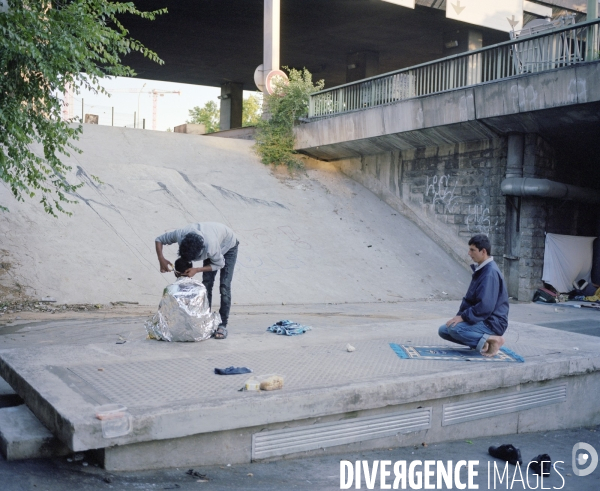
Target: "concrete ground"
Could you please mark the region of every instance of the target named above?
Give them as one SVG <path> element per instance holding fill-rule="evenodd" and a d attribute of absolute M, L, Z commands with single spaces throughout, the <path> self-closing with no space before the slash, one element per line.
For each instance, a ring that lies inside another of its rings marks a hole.
<path fill-rule="evenodd" d="M 3 490 L 122 489 L 195 489 L 199 486 L 217 490 L 269 490 L 292 489 L 321 490 L 340 489 L 340 460 L 367 460 L 371 466 L 375 460 L 479 460 L 479 475 L 475 481 L 483 489 L 495 489 L 487 487 L 487 447 L 509 442 L 520 448 L 526 463 L 539 453 L 547 453 L 555 460 L 562 460 L 565 464 L 558 464 L 566 484 L 562 489 L 577 491 L 598 490 L 600 469 L 586 477 L 577 477 L 572 473 L 571 450 L 575 443 L 582 442 L 590 444 L 600 451 L 600 440 L 595 427 L 570 430 L 491 437 L 414 447 L 394 447 L 388 450 L 347 453 L 265 463 L 195 468 L 196 472 L 208 476 L 208 482 L 186 474 L 186 468 L 130 473 L 109 473 L 95 466 L 89 455 L 83 455 L 84 460 L 69 461 L 63 458 L 8 462 L 0 459 L 0 480 Z M 27 348 L 52 345 L 86 345 L 92 343 L 115 343 L 121 336 L 131 340 L 144 338 L 141 322 L 152 312 L 147 307 L 131 306 L 116 306 L 111 309 L 69 314 L 27 313 L 28 318 L 15 319 L 17 313 L 4 315 L 0 321 L 0 348 Z M 272 321 L 286 318 L 314 326 L 326 324 L 329 328 L 343 331 L 351 327 L 369 329 L 376 325 L 409 321 L 425 321 L 436 323 L 455 314 L 457 301 L 423 301 L 391 303 L 235 306 L 231 323 L 233 338 L 224 342 L 234 342 L 236 330 L 241 335 L 246 326 L 268 325 Z M 600 336 L 600 312 L 575 308 L 565 305 L 512 304 L 510 322 L 523 322 L 594 336 Z M 556 473 L 543 486 L 561 488 L 562 480 Z M 511 489 L 524 489 L 519 480 Z M 530 475 L 530 484 L 534 487 L 534 478 Z M 496 489 L 506 489 L 505 485 L 497 485 Z M 368 489 L 363 481 L 361 489 Z"/>
<path fill-rule="evenodd" d="M 488 461 L 493 473 L 495 461 L 503 473 L 502 462 L 490 457 L 487 453 L 488 446 L 511 443 L 521 450 L 525 464 L 541 453 L 548 453 L 554 461 L 565 461 L 556 464 L 562 478 L 554 470 L 549 479 L 544 478 L 544 489 L 562 489 L 566 491 L 597 491 L 600 487 L 600 469 L 585 477 L 576 477 L 572 469 L 571 452 L 574 444 L 580 442 L 588 443 L 600 451 L 600 427 L 538 433 L 510 435 L 499 438 L 483 438 L 422 446 L 410 447 L 282 461 L 241 465 L 194 468 L 195 472 L 206 475 L 205 479 L 189 475 L 186 468 L 130 473 L 108 473 L 87 460 L 69 462 L 67 458 L 10 462 L 0 461 L 0 479 L 3 491 L 60 491 L 71 489 L 84 491 L 109 490 L 149 490 L 178 489 L 182 491 L 204 489 L 216 491 L 282 491 L 286 490 L 331 491 L 340 489 L 340 461 L 367 461 L 372 468 L 375 461 L 387 461 L 442 460 L 475 460 L 480 462 L 475 468 L 479 474 L 473 481 L 482 489 L 512 489 L 519 490 L 541 488 L 534 475 L 529 473 L 529 485 L 512 480 L 515 467 L 509 466 L 510 481 L 508 487 L 506 477 L 501 484 L 497 478 L 495 487 L 492 473 L 488 487 Z M 381 489 L 379 480 L 374 488 L 368 488 L 363 479 L 360 488 L 353 486 L 349 489 Z M 462 473 L 462 482 L 468 482 Z M 393 484 L 393 478 L 386 483 Z M 437 489 L 458 489 L 443 487 Z M 526 475 L 523 469 L 523 480 Z"/>

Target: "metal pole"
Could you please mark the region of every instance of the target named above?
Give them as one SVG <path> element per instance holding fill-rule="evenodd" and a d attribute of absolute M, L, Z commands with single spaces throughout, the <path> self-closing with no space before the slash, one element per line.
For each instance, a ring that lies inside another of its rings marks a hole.
<path fill-rule="evenodd" d="M 598 33 L 597 29 L 598 29 L 597 25 L 593 25 L 588 28 L 587 38 L 586 61 L 592 61 L 598 58 L 597 45 Z M 587 0 L 587 20 L 589 21 L 594 20 L 598 18 L 598 0 Z"/>
<path fill-rule="evenodd" d="M 264 0 L 264 29 L 263 62 L 263 72 L 265 77 L 270 71 L 279 69 L 280 55 L 280 0 Z"/>
<path fill-rule="evenodd" d="M 144 83 L 140 90 L 138 94 L 137 109 L 137 117 L 139 118 L 140 112 L 139 108 L 140 104 L 140 97 L 144 87 L 148 84 L 146 83 Z M 137 124 L 139 127 L 139 119 L 137 120 Z"/>
<path fill-rule="evenodd" d="M 114 126 L 114 107 L 110 108 L 112 109 L 112 113 L 111 126 Z"/>
<path fill-rule="evenodd" d="M 84 121 L 84 100 L 82 97 L 82 116 L 81 120 L 83 124 Z"/>
<path fill-rule="evenodd" d="M 135 111 L 134 114 L 134 126 L 132 127 L 136 128 L 136 119 L 137 115 Z"/>
<path fill-rule="evenodd" d="M 144 117 L 142 121 L 143 125 L 142 129 L 145 129 L 145 119 Z"/>

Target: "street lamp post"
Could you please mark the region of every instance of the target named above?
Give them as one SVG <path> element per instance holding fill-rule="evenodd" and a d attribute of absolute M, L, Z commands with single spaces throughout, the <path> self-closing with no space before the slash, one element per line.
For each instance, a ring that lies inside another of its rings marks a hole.
<path fill-rule="evenodd" d="M 140 112 L 139 107 L 140 97 L 144 87 L 145 87 L 147 83 L 144 83 L 138 94 L 137 109 L 137 118 L 136 127 L 140 128 L 139 127 L 139 118 Z"/>

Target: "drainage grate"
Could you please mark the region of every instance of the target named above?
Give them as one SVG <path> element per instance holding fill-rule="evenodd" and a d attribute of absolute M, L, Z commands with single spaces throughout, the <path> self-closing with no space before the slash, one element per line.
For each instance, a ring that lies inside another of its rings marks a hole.
<path fill-rule="evenodd" d="M 397 434 L 414 432 L 431 428 L 431 407 L 409 411 L 405 411 L 389 415 L 370 417 L 365 417 L 288 429 L 268 431 L 256 433 L 252 436 L 252 460 L 257 460 L 299 452 L 370 440 L 383 437 L 393 436 Z"/>
<path fill-rule="evenodd" d="M 469 401 L 464 403 L 448 404 L 443 404 L 443 411 L 442 426 L 446 426 L 474 420 L 492 417 L 498 415 L 516 412 L 536 407 L 560 403 L 566 401 L 567 391 L 566 383 L 555 387 L 543 388 L 519 392 L 505 395 Z"/>

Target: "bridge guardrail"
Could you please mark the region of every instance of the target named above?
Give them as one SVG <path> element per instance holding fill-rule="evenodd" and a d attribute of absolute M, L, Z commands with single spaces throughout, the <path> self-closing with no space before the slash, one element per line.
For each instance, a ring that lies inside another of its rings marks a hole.
<path fill-rule="evenodd" d="M 514 39 L 491 46 L 441 59 L 316 92 L 310 96 L 308 120 L 315 120 L 397 102 L 408 99 L 505 79 L 513 76 L 556 69 L 566 66 L 593 61 L 599 58 L 600 45 L 598 31 L 599 19 L 557 28 L 531 35 L 522 34 Z"/>

